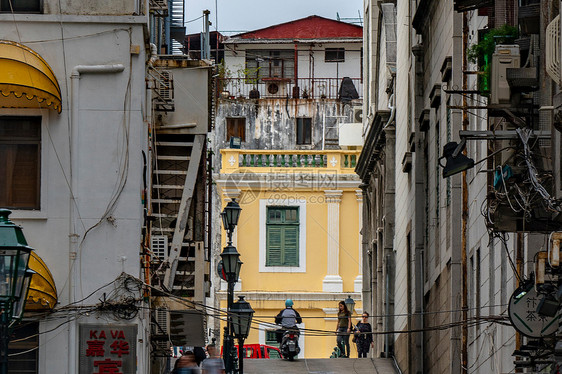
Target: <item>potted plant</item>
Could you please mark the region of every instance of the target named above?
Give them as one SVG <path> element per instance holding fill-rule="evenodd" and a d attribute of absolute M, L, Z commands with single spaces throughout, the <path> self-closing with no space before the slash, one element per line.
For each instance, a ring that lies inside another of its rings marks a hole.
<path fill-rule="evenodd" d="M 512 43 L 518 36 L 518 28 L 506 24 L 498 28 L 490 29 L 479 42 L 468 48 L 467 53 L 468 60 L 473 63 L 478 64 L 480 74 L 479 75 L 478 83 L 480 93 L 485 96 L 489 95 L 489 84 L 492 56 L 495 51 L 496 45 L 501 44 Z"/>

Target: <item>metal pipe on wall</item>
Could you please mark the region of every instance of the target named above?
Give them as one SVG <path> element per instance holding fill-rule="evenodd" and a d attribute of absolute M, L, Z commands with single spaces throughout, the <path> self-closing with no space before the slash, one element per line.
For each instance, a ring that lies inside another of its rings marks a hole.
<path fill-rule="evenodd" d="M 105 74 L 116 73 L 124 71 L 124 64 L 110 64 L 108 65 L 78 65 L 73 68 L 70 76 L 71 80 L 70 133 L 70 156 L 71 160 L 70 165 L 70 198 L 69 221 L 69 258 L 69 298 L 68 303 L 72 305 L 75 301 L 75 290 L 78 280 L 75 265 L 80 255 L 77 248 L 79 235 L 77 231 L 77 226 L 79 217 L 78 210 L 78 179 L 79 161 L 78 142 L 80 141 L 78 119 L 80 86 L 79 81 L 82 74 Z M 68 332 L 68 373 L 78 373 L 77 356 L 76 321 L 69 317 Z"/>
<path fill-rule="evenodd" d="M 462 293 L 461 291 L 462 301 L 462 339 L 461 358 L 462 362 L 461 369 L 461 373 L 467 373 L 468 361 L 468 327 L 467 323 L 468 313 L 468 300 L 467 277 L 467 240 L 468 218 L 468 195 L 467 172 L 466 170 L 462 172 L 462 216 L 461 245 Z M 467 51 L 468 45 L 468 20 L 467 13 L 463 12 L 462 35 L 463 51 Z M 466 108 L 468 104 L 466 95 L 463 95 L 462 126 L 463 130 L 468 130 L 468 112 Z M 468 71 L 468 65 L 467 54 L 463 52 L 462 71 Z M 463 90 L 467 90 L 468 84 L 467 74 L 463 74 Z M 466 155 L 466 149 L 462 153 Z"/>

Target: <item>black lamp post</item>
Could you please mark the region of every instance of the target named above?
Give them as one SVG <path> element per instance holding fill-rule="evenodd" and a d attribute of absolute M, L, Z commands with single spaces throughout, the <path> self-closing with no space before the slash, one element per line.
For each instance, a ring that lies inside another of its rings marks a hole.
<path fill-rule="evenodd" d="M 241 211 L 239 204 L 237 203 L 235 199 L 232 199 L 225 207 L 221 215 L 224 227 L 227 232 L 228 238 L 228 245 L 232 244 L 232 235 L 234 230 L 237 225 Z"/>
<path fill-rule="evenodd" d="M 239 205 L 233 198 L 226 206 L 221 214 L 225 230 L 227 231 L 228 239 L 227 245 L 221 254 L 224 272 L 225 273 L 228 286 L 227 295 L 227 324 L 225 331 L 223 354 L 223 358 L 225 362 L 225 369 L 226 373 L 230 374 L 235 372 L 234 357 L 233 353 L 234 347 L 232 320 L 232 310 L 234 286 L 238 279 L 242 263 L 239 259 L 240 255 L 237 250 L 232 244 L 232 234 L 238 222 L 241 210 Z"/>
<path fill-rule="evenodd" d="M 29 259 L 32 249 L 27 244 L 21 228 L 10 221 L 8 217 L 12 211 L 5 209 L 0 209 L 0 317 L 1 321 L 0 326 L 0 374 L 7 374 L 8 370 L 8 347 L 11 327 L 20 321 L 22 317 L 30 281 L 33 274 L 28 268 Z"/>
<path fill-rule="evenodd" d="M 254 312 L 249 303 L 244 300 L 244 296 L 239 296 L 239 300 L 232 305 L 232 326 L 234 335 L 238 340 L 239 352 L 238 350 L 239 364 L 239 373 L 243 374 L 244 344 L 244 340 L 248 337 Z"/>
<path fill-rule="evenodd" d="M 351 315 L 355 312 L 354 311 L 355 301 L 350 297 L 352 296 L 348 296 L 348 298 L 344 300 L 344 302 Z"/>

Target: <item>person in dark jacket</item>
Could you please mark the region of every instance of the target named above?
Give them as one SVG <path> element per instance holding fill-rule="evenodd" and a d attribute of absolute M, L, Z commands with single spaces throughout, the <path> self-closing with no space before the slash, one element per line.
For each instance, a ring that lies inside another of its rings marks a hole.
<path fill-rule="evenodd" d="M 369 322 L 369 312 L 362 312 L 362 321 L 356 325 L 356 330 L 354 334 L 359 358 L 366 358 L 370 348 L 374 346 L 372 334 L 372 328 Z"/>
<path fill-rule="evenodd" d="M 286 308 L 280 311 L 279 313 L 275 318 L 275 323 L 281 326 L 283 328 L 277 331 L 277 339 L 279 343 L 282 343 L 282 336 L 284 331 L 289 329 L 294 330 L 298 333 L 298 329 L 297 324 L 302 323 L 302 319 L 300 315 L 293 307 L 294 303 L 291 299 L 286 299 L 285 304 Z"/>

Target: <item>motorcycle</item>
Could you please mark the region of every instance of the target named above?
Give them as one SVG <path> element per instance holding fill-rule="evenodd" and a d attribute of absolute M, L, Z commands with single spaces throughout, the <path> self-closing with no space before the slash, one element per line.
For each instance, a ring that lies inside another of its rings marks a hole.
<path fill-rule="evenodd" d="M 284 330 L 283 335 L 282 342 L 280 347 L 283 358 L 290 360 L 288 361 L 293 361 L 296 356 L 300 353 L 300 348 L 298 344 L 298 339 L 300 334 L 298 330 L 297 331 L 288 329 L 290 330 Z"/>

